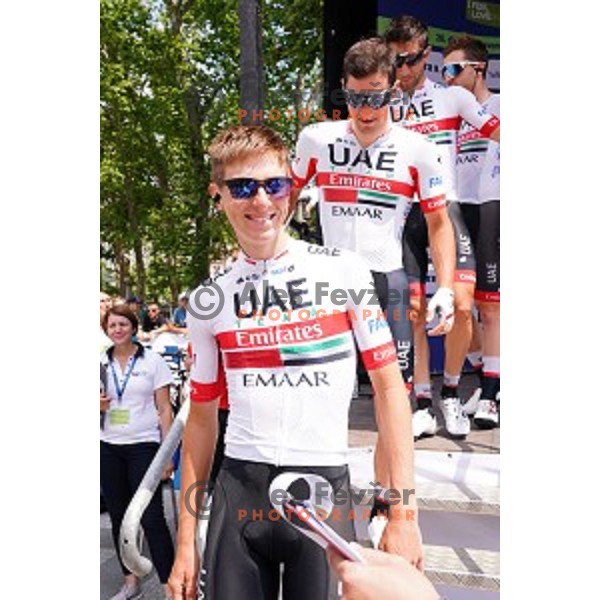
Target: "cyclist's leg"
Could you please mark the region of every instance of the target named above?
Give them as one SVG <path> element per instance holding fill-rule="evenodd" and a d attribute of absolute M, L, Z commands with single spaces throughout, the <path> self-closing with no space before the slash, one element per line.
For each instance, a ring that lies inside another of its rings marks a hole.
<path fill-rule="evenodd" d="M 424 292 L 417 296 L 411 295 L 411 307 L 415 316 L 412 324 L 413 326 L 415 353 L 414 380 L 414 386 L 417 405 L 417 410 L 427 408 L 432 406 L 432 389 L 429 364 L 430 364 L 429 342 L 425 327 L 426 323 L 426 297 Z"/>
<path fill-rule="evenodd" d="M 469 415 L 474 414 L 481 394 L 482 376 L 482 369 L 483 365 L 482 358 L 483 341 L 482 343 L 483 334 L 478 312 L 474 308 L 472 311 L 472 333 L 471 340 L 467 354 L 469 361 L 477 376 L 478 382 L 477 386 L 468 400 L 464 405 L 465 412 Z M 479 205 L 474 204 L 460 203 L 463 218 L 469 232 L 475 253 L 476 261 L 476 266 L 479 267 L 480 261 L 477 251 L 477 246 L 479 238 L 480 216 Z"/>
<path fill-rule="evenodd" d="M 268 519 L 268 486 L 255 485 L 256 478 L 268 480 L 264 473 L 269 471 L 269 465 L 235 460 L 225 457 L 216 480 L 211 506 L 210 518 L 204 555 L 201 561 L 201 585 L 205 600 L 276 600 L 279 592 L 279 564 L 268 555 L 269 524 Z M 266 552 L 262 553 L 255 547 L 250 547 L 243 530 L 249 525 L 254 526 L 249 536 L 265 533 Z"/>
<path fill-rule="evenodd" d="M 475 283 L 475 258 L 470 236 L 464 221 L 459 204 L 455 202 L 450 202 L 448 208 L 448 212 L 454 228 L 457 246 L 456 268 L 454 289 L 455 299 L 455 317 L 453 329 L 446 335 L 445 348 L 444 383 L 442 390 L 442 398 L 454 398 L 459 396 L 457 391 L 461 373 L 471 340 L 472 334 L 472 311 Z"/>
<path fill-rule="evenodd" d="M 481 205 L 481 228 L 477 252 L 479 267 L 478 269 L 476 299 L 483 325 L 483 376 L 481 400 L 495 401 L 500 388 L 500 201 L 492 200 Z"/>
<path fill-rule="evenodd" d="M 482 363 L 483 335 L 481 323 L 479 322 L 478 315 L 473 312 L 472 317 L 472 336 L 468 351 L 467 356 L 472 367 L 479 375 L 482 367 Z"/>
<path fill-rule="evenodd" d="M 412 325 L 409 318 L 410 306 L 410 295 L 407 276 L 403 268 L 387 273 L 372 272 L 376 291 L 381 307 L 385 312 L 387 322 L 390 328 L 403 378 L 409 394 L 412 387 L 413 374 L 414 354 Z M 382 454 L 378 436 L 374 454 L 375 476 L 385 487 L 389 487 L 387 468 L 382 461 Z"/>
<path fill-rule="evenodd" d="M 412 315 L 412 322 L 414 346 L 414 369 L 413 384 L 417 400 L 417 409 L 423 409 L 432 407 L 432 399 L 429 366 L 429 346 L 425 329 L 426 304 L 425 287 L 428 265 L 427 247 L 428 243 L 428 235 L 426 222 L 418 203 L 414 203 L 407 217 L 403 233 L 403 253 L 405 270 L 408 280 L 410 292 L 410 304 Z"/>
<path fill-rule="evenodd" d="M 288 600 L 304 600 L 309 598 L 319 600 L 335 600 L 339 598 L 337 578 L 329 568 L 323 549 L 294 530 L 293 533 L 301 538 L 299 547 L 288 542 L 289 533 L 282 527 L 278 527 L 276 535 L 277 544 L 284 564 L 283 589 L 283 599 Z M 325 522 L 347 541 L 355 541 L 354 521 L 365 516 L 363 509 L 351 514 L 352 506 L 349 491 L 349 474 L 347 467 L 319 467 L 309 470 L 323 477 L 331 484 L 333 492 L 338 495 L 342 490 L 346 499 L 342 502 L 336 501 L 332 512 Z"/>
<path fill-rule="evenodd" d="M 401 268 L 387 273 L 373 272 L 373 279 L 377 296 L 381 307 L 385 314 L 396 349 L 399 364 L 408 393 L 412 390 L 414 355 L 412 325 L 409 317 L 411 308 L 409 285 L 405 271 Z"/>
<path fill-rule="evenodd" d="M 472 336 L 468 351 L 467 356 L 471 365 L 475 370 L 481 379 L 482 355 L 482 329 L 479 321 L 477 312 L 474 308 L 472 311 Z M 463 203 L 460 204 L 463 219 L 469 233 L 475 254 L 476 262 L 476 266 L 479 267 L 479 259 L 477 251 L 477 246 L 479 237 L 480 217 L 479 205 Z"/>

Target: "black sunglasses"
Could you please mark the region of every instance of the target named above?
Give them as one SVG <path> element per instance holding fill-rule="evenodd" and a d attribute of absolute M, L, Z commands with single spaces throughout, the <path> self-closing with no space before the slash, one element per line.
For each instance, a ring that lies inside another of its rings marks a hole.
<path fill-rule="evenodd" d="M 292 185 L 292 179 L 288 177 L 274 177 L 263 180 L 259 180 L 251 178 L 235 178 L 224 181 L 228 188 L 233 199 L 251 199 L 257 194 L 260 187 L 263 187 L 266 193 L 278 199 L 286 196 L 290 193 Z"/>
<path fill-rule="evenodd" d="M 397 53 L 395 59 L 395 68 L 401 68 L 405 64 L 410 67 L 415 65 L 422 59 L 425 52 L 430 46 L 426 46 L 417 53 L 412 54 L 404 53 Z"/>
<path fill-rule="evenodd" d="M 389 89 L 387 90 L 375 92 L 360 92 L 344 89 L 344 94 L 347 104 L 353 108 L 357 109 L 365 105 L 373 109 L 378 109 L 390 103 L 391 98 L 394 91 Z"/>

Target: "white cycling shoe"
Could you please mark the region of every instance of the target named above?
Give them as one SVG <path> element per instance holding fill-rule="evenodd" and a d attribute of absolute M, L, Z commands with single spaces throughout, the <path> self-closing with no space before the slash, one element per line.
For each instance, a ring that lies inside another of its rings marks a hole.
<path fill-rule="evenodd" d="M 437 420 L 435 416 L 430 408 L 426 408 L 415 411 L 412 416 L 412 420 L 413 438 L 419 438 L 424 435 L 428 435 L 430 436 L 435 435 L 438 429 Z"/>
<path fill-rule="evenodd" d="M 494 400 L 480 399 L 478 403 L 477 410 L 474 417 L 474 423 L 481 429 L 492 429 L 498 426 L 499 420 L 499 416 L 497 402 Z"/>
<path fill-rule="evenodd" d="M 142 598 L 142 594 L 141 589 L 139 583 L 133 585 L 129 584 L 124 584 L 117 594 L 113 595 L 110 600 L 136 600 Z"/>
<path fill-rule="evenodd" d="M 444 418 L 446 430 L 451 437 L 459 438 L 463 438 L 471 431 L 470 422 L 463 409 L 460 399 L 456 397 L 440 399 L 440 405 Z"/>
<path fill-rule="evenodd" d="M 478 388 L 476 388 L 471 396 L 463 406 L 463 410 L 467 416 L 472 416 L 476 413 L 477 409 L 478 403 L 481 397 L 482 390 L 479 386 Z"/>

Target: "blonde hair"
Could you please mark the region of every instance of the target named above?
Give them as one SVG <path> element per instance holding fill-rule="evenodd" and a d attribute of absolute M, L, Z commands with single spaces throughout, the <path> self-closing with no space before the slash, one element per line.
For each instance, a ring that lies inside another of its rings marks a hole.
<path fill-rule="evenodd" d="M 269 127 L 262 125 L 236 125 L 223 130 L 217 135 L 210 145 L 208 150 L 211 160 L 211 179 L 221 185 L 226 165 L 238 161 L 261 154 L 271 153 L 276 155 L 282 165 L 289 169 L 289 152 L 279 134 Z"/>

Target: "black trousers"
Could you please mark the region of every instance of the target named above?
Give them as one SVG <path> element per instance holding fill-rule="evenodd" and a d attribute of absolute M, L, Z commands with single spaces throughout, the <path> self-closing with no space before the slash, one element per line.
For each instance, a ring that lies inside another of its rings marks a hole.
<path fill-rule="evenodd" d="M 111 520 L 113 540 L 124 575 L 130 573 L 121 560 L 119 549 L 119 535 L 122 521 L 127 508 L 144 475 L 151 463 L 159 447 L 159 443 L 149 442 L 130 444 L 112 444 L 100 441 L 100 474 L 102 491 Z M 174 547 L 164 514 L 160 485 L 142 517 L 142 524 L 148 543 L 152 559 L 160 580 L 164 585 L 167 581 L 174 561 Z"/>

